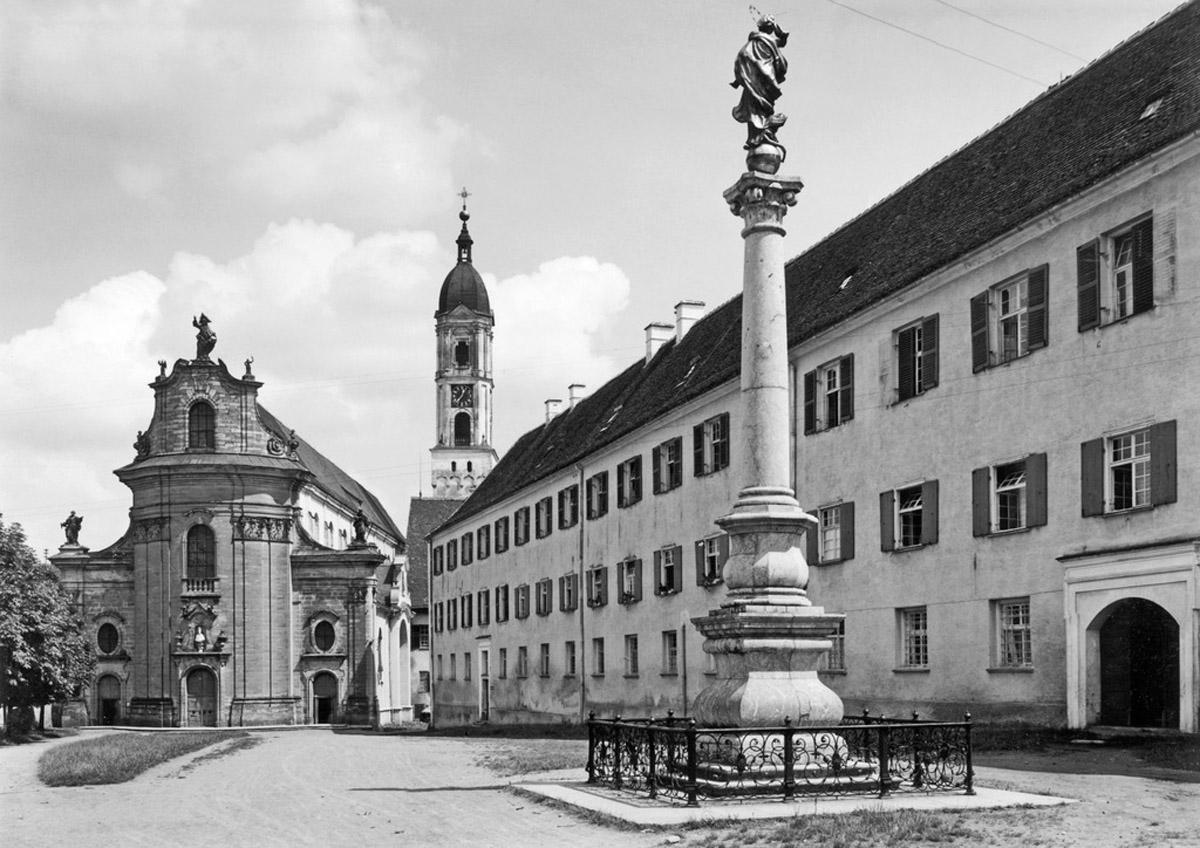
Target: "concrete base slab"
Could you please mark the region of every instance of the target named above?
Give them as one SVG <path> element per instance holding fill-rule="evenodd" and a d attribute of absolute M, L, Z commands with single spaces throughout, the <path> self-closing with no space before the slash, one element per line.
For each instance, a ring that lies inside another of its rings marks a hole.
<path fill-rule="evenodd" d="M 796 798 L 791 801 L 759 799 L 748 801 L 703 801 L 701 807 L 689 807 L 671 801 L 655 801 L 580 782 L 564 783 L 514 783 L 517 789 L 642 826 L 668 826 L 702 821 L 771 819 L 814 814 L 841 814 L 863 809 L 882 810 L 921 809 L 934 810 L 991 809 L 1027 806 L 1056 806 L 1074 803 L 1074 799 L 981 787 L 976 787 L 976 795 L 952 794 L 897 794 L 882 799 L 873 795 L 836 798 Z"/>

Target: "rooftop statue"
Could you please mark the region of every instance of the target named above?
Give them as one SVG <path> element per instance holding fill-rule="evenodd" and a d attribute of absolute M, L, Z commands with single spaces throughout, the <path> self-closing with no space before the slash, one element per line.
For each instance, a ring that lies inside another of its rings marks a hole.
<path fill-rule="evenodd" d="M 210 320 L 202 312 L 198 319 L 194 317 L 193 324 L 199 331 L 196 336 L 197 347 L 196 362 L 211 362 L 209 355 L 215 347 L 217 337 L 215 333 L 210 327 Z"/>
<path fill-rule="evenodd" d="M 771 15 L 764 15 L 758 21 L 756 31 L 750 33 L 747 42 L 736 56 L 734 68 L 735 80 L 729 85 L 742 89 L 740 101 L 731 112 L 736 121 L 747 124 L 747 140 L 744 148 L 750 152 L 746 160 L 752 169 L 774 174 L 786 155 L 786 151 L 774 134 L 786 121 L 786 115 L 775 112 L 775 103 L 781 94 L 780 86 L 786 78 L 787 62 L 780 50 L 787 45 L 788 33 L 782 30 Z"/>
<path fill-rule="evenodd" d="M 59 525 L 64 529 L 66 538 L 66 544 L 69 546 L 78 546 L 78 538 L 83 520 L 83 516 L 77 515 L 73 509 L 69 516 Z"/>

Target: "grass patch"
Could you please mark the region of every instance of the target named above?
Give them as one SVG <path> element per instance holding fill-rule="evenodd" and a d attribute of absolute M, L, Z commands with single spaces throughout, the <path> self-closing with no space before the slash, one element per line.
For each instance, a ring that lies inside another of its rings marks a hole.
<path fill-rule="evenodd" d="M 976 845 L 986 843 L 988 830 L 975 827 L 978 816 L 955 812 L 935 812 L 919 810 L 890 810 L 866 809 L 843 814 L 820 814 L 797 816 L 782 820 L 739 822 L 735 825 L 712 829 L 711 823 L 684 826 L 689 831 L 704 829 L 706 833 L 693 833 L 686 844 L 703 848 L 729 848 L 783 846 L 821 846 L 825 848 L 862 848 L 887 845 L 925 846 Z"/>
<path fill-rule="evenodd" d="M 1200 772 L 1200 738 L 1193 736 L 1182 736 L 1168 739 L 1154 739 L 1143 744 L 1138 756 L 1150 765 L 1196 772 Z"/>
<path fill-rule="evenodd" d="M 1005 722 L 1001 723 L 976 723 L 972 725 L 972 745 L 974 750 L 979 752 L 1002 751 L 1041 751 L 1052 745 L 1065 744 L 1076 738 L 1095 738 L 1092 734 L 1083 731 L 1029 724 L 1021 722 Z"/>
<path fill-rule="evenodd" d="M 502 776 L 509 776 L 570 768 L 583 769 L 587 761 L 587 740 L 563 739 L 508 739 L 488 744 L 476 753 L 474 763 Z"/>
<path fill-rule="evenodd" d="M 229 739 L 238 739 L 250 736 L 246 731 L 198 731 L 192 732 L 138 733 L 116 733 L 69 743 L 47 751 L 39 760 L 38 776 L 47 786 L 74 786 L 118 783 L 130 780 L 156 765 Z"/>

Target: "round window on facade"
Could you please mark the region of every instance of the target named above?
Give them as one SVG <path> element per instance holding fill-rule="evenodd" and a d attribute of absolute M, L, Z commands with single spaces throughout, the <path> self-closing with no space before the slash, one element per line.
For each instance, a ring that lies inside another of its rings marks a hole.
<path fill-rule="evenodd" d="M 333 625 L 328 621 L 319 621 L 314 628 L 314 641 L 318 651 L 327 652 L 333 648 L 335 641 L 335 631 Z"/>
<path fill-rule="evenodd" d="M 102 654 L 112 654 L 118 649 L 120 642 L 120 634 L 116 627 L 110 623 L 105 623 L 100 626 L 97 635 L 97 644 Z"/>

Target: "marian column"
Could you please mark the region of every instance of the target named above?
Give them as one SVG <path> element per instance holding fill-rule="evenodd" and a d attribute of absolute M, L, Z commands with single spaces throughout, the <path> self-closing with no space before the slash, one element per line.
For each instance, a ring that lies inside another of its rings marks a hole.
<path fill-rule="evenodd" d="M 803 552 L 803 533 L 816 531 L 816 518 L 803 512 L 789 485 L 789 379 L 783 218 L 803 186 L 798 178 L 776 175 L 787 153 L 774 134 L 787 118 L 773 110 L 788 66 L 780 51 L 789 36 L 767 15 L 736 57 L 734 86 L 743 89 L 733 117 L 747 125 L 747 172 L 723 195 L 734 213 L 743 219 L 744 263 L 741 375 L 742 421 L 736 455 L 746 481 L 730 513 L 716 521 L 730 536 L 730 555 L 722 573 L 728 592 L 722 607 L 693 621 L 705 637 L 704 650 L 716 658 L 716 679 L 698 694 L 693 711 L 698 723 L 709 726 L 779 726 L 787 719 L 806 724 L 837 724 L 843 716 L 843 702 L 818 677 L 816 670 L 842 617 L 827 614 L 807 598 L 808 568 Z"/>

